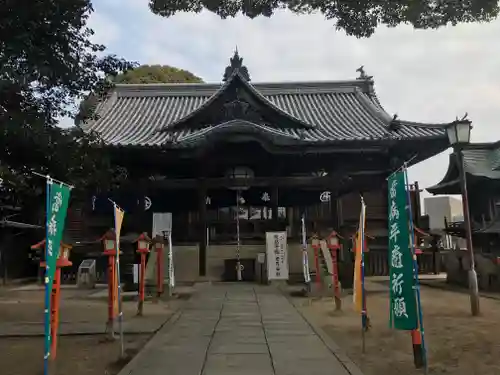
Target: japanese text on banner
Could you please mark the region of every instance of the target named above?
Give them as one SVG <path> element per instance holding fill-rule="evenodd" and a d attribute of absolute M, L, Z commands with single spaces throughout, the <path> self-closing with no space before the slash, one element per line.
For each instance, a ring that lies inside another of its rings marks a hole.
<path fill-rule="evenodd" d="M 70 191 L 69 186 L 52 184 L 48 192 L 49 196 L 49 207 L 47 207 L 47 223 L 46 264 L 47 264 L 45 281 L 49 286 L 50 291 L 52 288 L 56 267 L 56 263 L 59 255 L 60 245 L 64 229 Z"/>
<path fill-rule="evenodd" d="M 390 272 L 390 323 L 395 329 L 406 330 L 412 330 L 417 328 L 417 314 L 414 287 L 413 262 L 413 256 L 409 244 L 409 232 L 407 206 L 407 198 L 404 174 L 403 172 L 397 172 L 388 179 L 388 236 Z"/>

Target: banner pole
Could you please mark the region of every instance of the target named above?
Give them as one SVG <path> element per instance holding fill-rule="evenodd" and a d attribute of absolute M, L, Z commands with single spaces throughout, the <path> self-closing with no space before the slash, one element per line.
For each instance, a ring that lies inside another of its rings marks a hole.
<path fill-rule="evenodd" d="M 50 292 L 49 288 L 48 275 L 49 270 L 48 263 L 48 238 L 49 234 L 48 232 L 49 222 L 50 200 L 50 188 L 52 184 L 52 180 L 47 176 L 42 176 L 46 178 L 46 237 L 45 248 L 45 259 L 46 265 L 44 283 L 45 281 L 45 292 L 44 311 L 44 315 L 45 323 L 44 321 L 46 339 L 45 339 L 44 362 L 44 375 L 48 375 L 49 373 L 48 362 L 50 354 Z M 47 334 L 49 337 L 47 340 Z"/>
<path fill-rule="evenodd" d="M 395 170 L 390 173 L 386 178 L 386 182 L 388 180 L 397 173 L 404 170 L 403 169 L 407 164 L 414 160 L 418 155 L 418 153 L 417 153 L 412 156 L 412 157 L 408 159 L 399 167 Z"/>
<path fill-rule="evenodd" d="M 172 229 L 171 227 L 168 233 L 168 239 L 169 245 L 168 254 L 169 260 L 169 270 L 168 268 L 169 275 L 168 279 L 169 287 L 169 297 L 172 297 L 173 293 L 173 289 L 175 288 L 175 275 L 174 271 L 175 271 L 174 267 L 172 239 Z"/>
<path fill-rule="evenodd" d="M 74 187 L 74 185 L 69 184 L 51 177 L 47 175 L 42 174 L 37 172 L 32 171 L 31 173 L 37 176 L 44 178 L 48 181 L 54 182 L 58 184 L 64 185 L 71 189 L 75 188 Z"/>
<path fill-rule="evenodd" d="M 422 311 L 420 289 L 418 263 L 415 250 L 414 233 L 414 227 L 412 209 L 410 190 L 407 169 L 407 165 L 406 161 L 403 165 L 403 170 L 407 195 L 408 211 L 409 217 L 410 243 L 413 262 L 415 289 L 417 302 L 418 318 L 418 323 L 417 328 L 420 332 L 421 347 L 422 353 L 422 359 L 424 367 L 424 373 L 427 373 L 428 369 L 427 358 L 427 353 L 424 334 L 423 313 Z M 417 335 L 419 333 L 411 331 L 413 335 Z M 415 350 L 415 342 L 414 345 L 414 356 L 416 355 Z"/>

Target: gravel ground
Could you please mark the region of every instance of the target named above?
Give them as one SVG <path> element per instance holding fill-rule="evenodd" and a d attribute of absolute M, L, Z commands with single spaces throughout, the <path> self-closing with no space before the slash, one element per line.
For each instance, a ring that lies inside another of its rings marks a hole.
<path fill-rule="evenodd" d="M 57 357 L 51 365 L 50 375 L 116 375 L 126 362 L 121 363 L 118 361 L 120 348 L 118 342 L 108 343 L 101 342 L 100 338 L 95 336 L 79 336 L 75 337 L 59 337 Z M 0 338 L 0 362 L 2 366 L 2 374 L 11 375 L 43 375 L 43 338 L 27 338 Z M 133 356 L 149 339 L 152 335 L 127 335 L 126 340 L 127 356 Z"/>
<path fill-rule="evenodd" d="M 443 374 L 466 375 L 500 375 L 500 326 L 498 322 L 500 310 L 500 300 L 481 298 L 481 317 L 471 317 L 468 294 L 422 287 L 422 301 L 426 339 L 428 350 L 429 374 L 434 375 Z M 361 317 L 352 309 L 352 295 L 344 296 L 343 301 L 343 312 L 335 312 L 332 299 L 313 300 L 309 301 L 303 298 L 292 299 L 303 313 L 320 325 L 363 371 L 365 375 L 405 375 L 422 374 L 424 371 L 414 369 L 410 333 L 403 331 L 396 331 L 389 328 L 388 315 L 389 305 L 387 288 L 378 283 L 367 282 L 368 298 L 367 306 L 372 328 L 366 335 L 366 354 L 361 354 Z"/>
<path fill-rule="evenodd" d="M 103 342 L 103 334 L 83 336 L 59 336 L 58 341 L 57 359 L 51 364 L 51 375 L 116 375 L 127 361 L 118 361 L 120 346 L 118 342 Z M 43 337 L 24 337 L 20 338 L 2 337 L 0 331 L 0 361 L 2 369 L 0 373 L 8 375 L 38 375 L 43 373 Z M 137 305 L 135 301 L 123 301 L 124 319 L 139 328 L 142 323 L 147 321 L 148 333 L 141 333 L 125 335 L 126 357 L 131 358 L 152 336 L 151 325 L 159 327 L 170 317 L 182 301 L 174 300 L 169 302 L 160 300 L 159 304 L 145 301 L 143 317 L 136 317 Z M 102 327 L 103 333 L 107 317 L 107 303 L 105 299 L 92 299 L 88 298 L 91 292 L 74 289 L 67 289 L 61 291 L 61 303 L 60 322 L 68 325 L 75 323 L 94 323 L 96 327 Z M 19 323 L 42 324 L 43 320 L 43 292 L 37 291 L 10 291 L 6 289 L 0 289 L 0 323 Z"/>

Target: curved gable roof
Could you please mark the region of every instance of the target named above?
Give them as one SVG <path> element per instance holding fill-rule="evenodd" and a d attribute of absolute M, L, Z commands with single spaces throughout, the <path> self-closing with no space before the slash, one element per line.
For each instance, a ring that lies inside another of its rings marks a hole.
<path fill-rule="evenodd" d="M 499 141 L 494 143 L 482 143 L 470 144 L 462 151 L 464 160 L 464 172 L 471 177 L 493 180 L 500 180 L 500 170 L 498 170 L 500 149 Z M 459 182 L 459 173 L 457 161 L 454 154 L 450 154 L 448 168 L 444 176 L 440 182 L 426 189 L 433 194 L 450 194 L 457 191 Z"/>
<path fill-rule="evenodd" d="M 216 111 L 221 108 L 212 109 L 213 106 L 217 106 L 217 100 L 222 98 L 222 97 L 229 89 L 232 86 L 238 85 L 245 90 L 256 100 L 262 105 L 268 108 L 288 123 L 291 123 L 293 128 L 310 128 L 314 125 L 309 124 L 287 112 L 283 110 L 267 99 L 248 82 L 241 74 L 239 70 L 235 70 L 223 85 L 211 96 L 202 104 L 197 108 L 183 117 L 167 125 L 159 131 L 168 131 L 177 130 L 185 128 L 199 128 L 199 126 L 192 126 L 193 119 L 195 122 L 197 117 L 205 111 Z M 291 127 L 285 125 L 281 127 Z M 213 126 L 218 124 L 209 124 Z"/>

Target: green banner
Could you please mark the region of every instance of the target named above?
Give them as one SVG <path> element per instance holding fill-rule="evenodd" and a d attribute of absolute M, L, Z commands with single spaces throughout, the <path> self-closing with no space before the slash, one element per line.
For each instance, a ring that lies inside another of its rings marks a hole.
<path fill-rule="evenodd" d="M 52 288 L 56 268 L 56 262 L 59 254 L 60 244 L 63 234 L 70 193 L 69 186 L 54 184 L 48 184 L 48 198 L 47 217 L 46 260 L 47 267 L 46 272 L 45 283 L 48 284 L 50 291 Z"/>
<path fill-rule="evenodd" d="M 414 287 L 413 256 L 410 247 L 410 235 L 407 208 L 407 194 L 405 184 L 404 172 L 398 172 L 389 177 L 388 182 L 388 239 L 390 271 L 390 323 L 391 327 L 401 330 L 411 330 L 417 328 L 417 313 Z"/>

